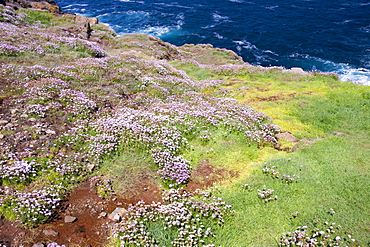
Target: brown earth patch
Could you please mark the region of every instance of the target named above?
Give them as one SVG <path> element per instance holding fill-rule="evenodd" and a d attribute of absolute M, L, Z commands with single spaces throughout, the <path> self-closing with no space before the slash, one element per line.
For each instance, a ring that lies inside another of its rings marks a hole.
<path fill-rule="evenodd" d="M 0 246 L 4 245 L 8 247 L 13 246 L 20 246 L 19 243 L 27 234 L 29 230 L 23 229 L 21 228 L 17 222 L 11 222 L 7 220 L 1 218 L 0 223 Z"/>
<path fill-rule="evenodd" d="M 237 172 L 228 170 L 226 169 L 217 169 L 213 166 L 209 164 L 209 160 L 205 160 L 202 162 L 200 162 L 195 170 L 193 170 L 190 181 L 187 185 L 186 190 L 193 191 L 197 189 L 203 189 L 208 188 L 214 186 L 215 183 L 219 182 L 228 178 L 234 178 L 238 177 L 239 174 Z"/>
<path fill-rule="evenodd" d="M 20 246 L 31 247 L 36 243 L 42 243 L 47 244 L 54 242 L 67 247 L 78 246 L 84 247 L 91 246 L 103 246 L 109 242 L 110 233 L 114 223 L 107 216 L 117 208 L 128 208 L 130 204 L 134 204 L 142 200 L 148 203 L 162 201 L 161 196 L 161 190 L 158 185 L 146 183 L 144 179 L 143 181 L 135 183 L 135 188 L 131 188 L 131 193 L 126 193 L 118 197 L 104 198 L 97 194 L 95 190 L 91 188 L 89 181 L 84 182 L 72 192 L 61 205 L 53 219 L 49 222 L 33 229 L 24 229 L 17 223 L 4 220 L 0 220 L 0 243 L 10 246 Z M 189 191 L 211 187 L 217 182 L 230 178 L 237 177 L 239 173 L 223 169 L 217 169 L 209 164 L 209 160 L 205 160 L 197 165 L 199 166 L 192 173 L 190 181 L 185 189 Z M 59 234 L 56 236 L 47 236 L 42 232 L 45 230 L 53 230 Z M 78 219 L 72 223 L 65 223 L 65 216 L 72 216 Z M 107 213 L 103 218 L 100 213 Z"/>
<path fill-rule="evenodd" d="M 32 229 L 22 229 L 20 225 L 4 220 L 0 221 L 1 227 L 0 232 L 1 242 L 7 246 L 21 246 L 30 247 L 36 243 L 42 243 L 47 244 L 54 242 L 67 247 L 74 246 L 79 246 L 83 247 L 92 246 L 103 246 L 108 243 L 111 229 L 114 223 L 107 216 L 114 211 L 117 207 L 126 208 L 130 205 L 142 200 L 148 203 L 161 201 L 160 190 L 157 186 L 141 184 L 140 188 L 138 187 L 134 197 L 131 196 L 127 197 L 124 196 L 120 197 L 104 198 L 96 193 L 90 186 L 89 181 L 86 181 L 74 190 L 66 199 L 58 210 L 57 213 L 51 221 L 36 228 Z M 45 230 L 52 230 L 58 233 L 58 236 L 47 236 L 42 232 Z M 72 216 L 78 219 L 72 223 L 65 223 L 65 216 Z M 102 218 L 101 213 L 108 214 Z M 14 239 L 18 240 L 15 243 Z"/>

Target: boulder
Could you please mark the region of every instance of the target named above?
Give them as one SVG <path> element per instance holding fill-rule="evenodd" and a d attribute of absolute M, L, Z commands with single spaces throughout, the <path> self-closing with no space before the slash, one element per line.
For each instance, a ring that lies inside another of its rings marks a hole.
<path fill-rule="evenodd" d="M 274 136 L 279 140 L 285 140 L 289 142 L 298 142 L 301 140 L 299 139 L 291 134 L 292 133 L 286 132 L 281 132 L 283 133 L 279 133 Z"/>
<path fill-rule="evenodd" d="M 109 214 L 108 218 L 112 220 L 113 221 L 117 222 L 121 221 L 122 217 L 123 217 L 127 214 L 127 210 L 123 208 L 117 208 L 110 214 Z"/>
<path fill-rule="evenodd" d="M 76 24 L 67 28 L 67 31 L 76 35 L 80 35 L 84 38 L 89 39 L 92 31 L 91 26 L 99 23 L 97 18 L 90 17 L 86 17 L 77 15 L 69 14 L 74 17 L 74 21 Z"/>

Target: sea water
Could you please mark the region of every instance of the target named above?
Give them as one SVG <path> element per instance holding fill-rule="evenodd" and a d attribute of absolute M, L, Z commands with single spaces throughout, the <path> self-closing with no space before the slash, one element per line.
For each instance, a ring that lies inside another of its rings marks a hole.
<path fill-rule="evenodd" d="M 243 57 L 244 61 L 257 65 L 267 66 L 300 67 L 308 71 L 333 72 L 339 74 L 341 80 L 348 80 L 358 84 L 370 85 L 370 2 L 366 0 L 281 0 L 277 1 L 261 0 L 184 0 L 180 1 L 166 0 L 57 0 L 63 11 L 70 12 L 90 17 L 98 17 L 100 21 L 108 24 L 120 35 L 128 33 L 146 33 L 160 38 L 175 45 L 208 43 L 216 47 L 231 49 Z"/>

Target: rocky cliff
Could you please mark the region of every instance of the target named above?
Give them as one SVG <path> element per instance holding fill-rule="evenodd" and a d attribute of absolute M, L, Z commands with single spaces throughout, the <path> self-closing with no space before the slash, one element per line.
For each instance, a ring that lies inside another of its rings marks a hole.
<path fill-rule="evenodd" d="M 5 5 L 11 7 L 16 10 L 20 8 L 28 8 L 45 10 L 55 14 L 62 14 L 70 17 L 78 25 L 73 25 L 67 28 L 67 32 L 68 31 L 77 35 L 82 35 L 83 38 L 89 39 L 92 31 L 91 26 L 99 23 L 97 18 L 84 17 L 70 13 L 66 13 L 61 10 L 57 3 L 53 0 L 44 0 L 46 1 L 38 0 L 31 1 L 25 0 L 0 0 L 0 4 Z"/>
<path fill-rule="evenodd" d="M 61 13 L 61 9 L 60 8 L 54 0 L 35 0 L 31 1 L 25 0 L 0 0 L 0 4 L 11 6 L 15 8 L 31 8 L 47 10 L 53 13 Z"/>

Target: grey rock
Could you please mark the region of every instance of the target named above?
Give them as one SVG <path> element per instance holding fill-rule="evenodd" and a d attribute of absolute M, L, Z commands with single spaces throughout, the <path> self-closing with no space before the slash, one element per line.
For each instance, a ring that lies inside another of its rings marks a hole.
<path fill-rule="evenodd" d="M 52 130 L 47 129 L 45 132 L 46 134 L 50 134 L 51 135 L 56 134 L 56 132 Z"/>
<path fill-rule="evenodd" d="M 3 125 L 8 124 L 9 121 L 5 120 L 0 120 L 0 125 Z"/>
<path fill-rule="evenodd" d="M 13 128 L 14 126 L 14 124 L 10 123 L 9 123 L 5 125 L 5 128 Z"/>
<path fill-rule="evenodd" d="M 108 215 L 107 214 L 106 212 L 102 212 L 99 214 L 99 218 L 104 218 Z"/>
<path fill-rule="evenodd" d="M 35 122 L 38 121 L 34 118 L 30 118 L 29 121 L 31 122 Z"/>
<path fill-rule="evenodd" d="M 35 244 L 31 247 L 43 247 L 47 246 L 43 243 L 40 242 Z"/>
<path fill-rule="evenodd" d="M 71 216 L 65 216 L 64 220 L 66 224 L 67 223 L 72 223 L 76 221 L 77 221 L 77 217 Z"/>
<path fill-rule="evenodd" d="M 117 208 L 110 214 L 109 214 L 108 218 L 112 220 L 113 221 L 117 222 L 121 221 L 122 217 L 126 215 L 127 214 L 127 210 L 123 208 Z"/>
<path fill-rule="evenodd" d="M 59 233 L 53 230 L 43 230 L 43 234 L 47 236 L 58 236 L 59 234 Z"/>

